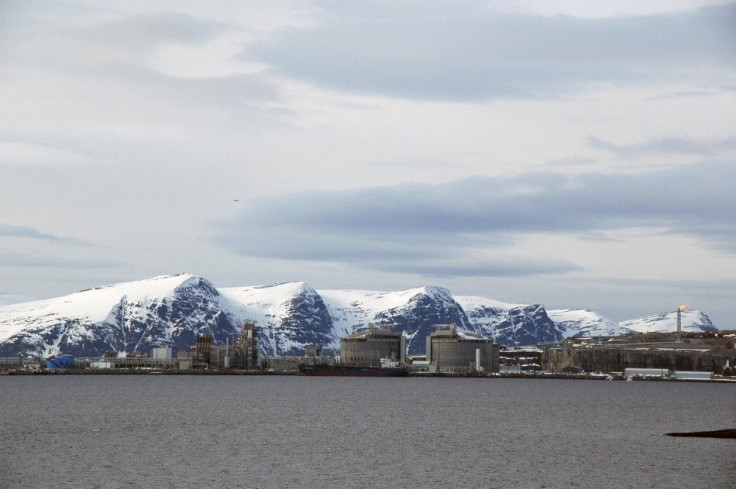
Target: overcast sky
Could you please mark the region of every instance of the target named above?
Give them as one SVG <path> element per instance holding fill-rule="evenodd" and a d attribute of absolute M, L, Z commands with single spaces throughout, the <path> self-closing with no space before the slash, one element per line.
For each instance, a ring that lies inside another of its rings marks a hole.
<path fill-rule="evenodd" d="M 683 303 L 706 312 L 720 329 L 736 326 L 736 4 L 719 1 L 390 1 L 380 2 L 326 1 L 2 1 L 0 7 L 0 292 L 47 298 L 94 286 L 181 272 L 198 274 L 223 287 L 305 280 L 318 289 L 347 288 L 396 290 L 425 285 L 445 286 L 458 295 L 478 295 L 509 302 L 545 304 L 547 308 L 591 308 L 617 321 L 672 310 Z"/>

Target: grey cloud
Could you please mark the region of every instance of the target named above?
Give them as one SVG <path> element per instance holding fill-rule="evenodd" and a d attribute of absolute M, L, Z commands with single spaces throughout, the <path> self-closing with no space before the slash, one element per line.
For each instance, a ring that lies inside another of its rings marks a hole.
<path fill-rule="evenodd" d="M 133 16 L 89 28 L 86 35 L 105 43 L 128 48 L 135 47 L 146 47 L 164 41 L 184 43 L 196 43 L 208 40 L 218 34 L 228 31 L 232 28 L 224 24 L 205 21 L 177 12 L 159 12 L 149 14 Z"/>
<path fill-rule="evenodd" d="M 439 278 L 472 277 L 521 277 L 547 275 L 559 275 L 582 270 L 582 268 L 566 261 L 543 261 L 530 259 L 494 260 L 472 263 L 464 263 L 462 257 L 456 257 L 456 263 L 439 263 L 435 261 L 423 261 L 414 259 L 409 261 L 395 262 L 390 261 L 359 264 L 358 267 L 395 273 L 406 273 Z"/>
<path fill-rule="evenodd" d="M 732 279 L 728 280 L 710 280 L 706 281 L 700 280 L 674 279 L 638 278 L 640 279 L 609 277 L 602 277 L 598 278 L 589 278 L 585 280 L 589 283 L 607 286 L 614 285 L 627 288 L 666 289 L 672 289 L 680 291 L 688 291 L 700 294 L 706 294 L 709 296 L 716 296 L 733 297 L 732 291 L 736 289 L 736 280 Z"/>
<path fill-rule="evenodd" d="M 402 168 L 415 170 L 434 169 L 445 169 L 454 165 L 450 161 L 442 160 L 385 160 L 381 161 L 376 161 L 368 163 L 370 165 L 377 168 Z"/>
<path fill-rule="evenodd" d="M 587 137 L 588 144 L 592 147 L 615 155 L 622 158 L 628 158 L 653 155 L 684 155 L 707 156 L 713 155 L 723 152 L 731 152 L 736 151 L 736 137 L 714 140 L 701 140 L 673 137 L 647 141 L 642 143 L 621 145 L 612 143 L 595 137 Z"/>
<path fill-rule="evenodd" d="M 237 219 L 219 224 L 213 240 L 235 252 L 251 256 L 349 263 L 357 267 L 386 270 L 401 270 L 448 275 L 525 273 L 520 261 L 508 263 L 469 259 L 476 250 L 502 252 L 522 236 L 534 234 L 572 234 L 587 239 L 603 236 L 603 232 L 632 227 L 662 229 L 666 232 L 691 235 L 707 245 L 736 253 L 736 225 L 732 213 L 736 206 L 736 166 L 729 164 L 710 163 L 630 175 L 584 175 L 572 178 L 548 173 L 509 178 L 473 178 L 440 185 L 406 185 L 335 192 L 301 194 L 248 201 L 246 212 Z M 525 265 L 530 273 L 562 273 L 574 270 L 576 266 L 563 262 L 538 263 L 531 260 Z"/>
<path fill-rule="evenodd" d="M 113 268 L 123 264 L 120 262 L 116 261 L 85 259 L 78 259 L 31 255 L 12 253 L 4 253 L 0 255 L 0 262 L 4 266 L 9 267 L 32 268 L 84 269 Z"/>
<path fill-rule="evenodd" d="M 66 37 L 58 32 L 46 39 L 35 41 L 26 45 L 22 55 L 14 53 L 7 63 L 15 69 L 26 63 L 43 67 L 46 76 L 24 81 L 23 77 L 10 81 L 4 89 L 18 110 L 28 110 L 29 117 L 5 128 L 1 139 L 20 141 L 40 147 L 49 146 L 44 154 L 63 149 L 64 155 L 50 155 L 55 161 L 60 156 L 69 159 L 77 153 L 86 158 L 106 159 L 140 150 L 147 141 L 154 141 L 159 146 L 170 142 L 172 148 L 181 147 L 196 138 L 225 138 L 235 132 L 246 134 L 283 124 L 288 115 L 283 108 L 261 103 L 280 98 L 273 80 L 265 73 L 247 73 L 205 78 L 190 78 L 170 76 L 145 63 L 145 55 L 151 47 L 141 48 L 137 39 L 129 38 L 130 45 L 118 46 L 109 40 L 96 38 L 96 33 L 82 31 Z M 47 111 L 56 123 L 28 125 L 47 117 Z M 31 91 L 26 87 L 41 82 L 45 90 Z M 55 85 L 60 79 L 66 85 L 58 89 Z M 30 102 L 23 104 L 16 103 L 31 96 Z"/>
<path fill-rule="evenodd" d="M 382 10 L 373 6 L 371 14 L 333 5 L 317 27 L 290 30 L 250 48 L 243 56 L 258 58 L 290 76 L 337 89 L 396 95 L 409 98 L 474 100 L 491 98 L 546 97 L 575 92 L 597 83 L 607 83 L 698 80 L 726 80 L 736 62 L 736 36 L 732 28 L 736 23 L 736 5 L 706 8 L 673 15 L 595 19 L 494 14 L 474 4 L 461 7 L 454 3 L 427 11 L 424 3 L 413 3 L 392 14 L 388 5 Z"/>
<path fill-rule="evenodd" d="M 576 166 L 589 166 L 595 164 L 596 160 L 592 158 L 588 158 L 576 156 L 567 157 L 558 159 L 549 160 L 546 165 L 555 166 L 569 167 Z"/>
<path fill-rule="evenodd" d="M 80 246 L 89 246 L 89 243 L 83 240 L 59 236 L 47 233 L 31 227 L 6 225 L 0 224 L 0 236 L 16 238 L 26 238 L 44 241 L 57 244 Z"/>
<path fill-rule="evenodd" d="M 143 99 L 162 104 L 167 103 L 174 107 L 180 104 L 198 104 L 208 108 L 212 106 L 241 108 L 243 101 L 273 100 L 276 96 L 276 89 L 268 73 L 234 74 L 230 76 L 191 78 L 168 76 L 147 62 L 150 53 L 166 43 L 199 44 L 238 29 L 234 26 L 202 20 L 188 15 L 172 12 L 160 12 L 152 14 L 132 16 L 112 21 L 101 21 L 90 26 L 66 26 L 62 23 L 50 23 L 46 29 L 30 29 L 26 26 L 17 26 L 7 34 L 9 43 L 23 43 L 24 50 L 10 50 L 4 54 L 7 63 L 15 69 L 26 66 L 33 67 L 41 65 L 46 69 L 80 81 L 79 90 L 85 101 L 98 100 L 101 106 L 117 108 L 117 104 L 138 105 Z M 3 45 L 0 39 L 0 56 Z"/>

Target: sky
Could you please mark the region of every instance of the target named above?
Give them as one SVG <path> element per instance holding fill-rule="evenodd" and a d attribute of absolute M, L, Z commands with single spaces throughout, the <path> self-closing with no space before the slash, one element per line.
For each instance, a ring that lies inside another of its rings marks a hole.
<path fill-rule="evenodd" d="M 716 0 L 410 1 L 72 1 L 6 0 L 0 3 L 0 292 L 46 299 L 86 288 L 180 272 L 201 275 L 221 287 L 305 281 L 317 289 L 399 290 L 427 285 L 447 286 L 455 295 L 475 295 L 513 303 L 543 303 L 548 309 L 588 308 L 617 321 L 674 310 L 681 304 L 704 311 L 721 330 L 736 327 L 736 3 Z"/>

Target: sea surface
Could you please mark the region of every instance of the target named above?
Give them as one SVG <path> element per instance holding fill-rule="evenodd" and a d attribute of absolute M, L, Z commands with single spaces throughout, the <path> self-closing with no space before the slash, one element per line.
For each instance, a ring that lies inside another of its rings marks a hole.
<path fill-rule="evenodd" d="M 0 488 L 113 488 L 128 487 L 183 488 L 569 488 L 736 488 L 736 440 L 666 437 L 667 432 L 736 428 L 736 384 L 520 379 L 405 378 L 311 378 L 287 376 L 90 376 L 64 375 L 56 376 L 6 376 L 0 378 Z"/>

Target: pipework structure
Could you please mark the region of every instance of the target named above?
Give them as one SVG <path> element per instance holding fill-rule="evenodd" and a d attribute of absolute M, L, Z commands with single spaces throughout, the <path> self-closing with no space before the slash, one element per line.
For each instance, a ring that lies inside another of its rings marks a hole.
<path fill-rule="evenodd" d="M 212 340 L 212 335 L 208 333 L 196 338 L 195 345 L 190 349 L 192 353 L 192 359 L 191 366 L 195 369 L 204 369 L 209 368 L 211 360 Z"/>
<path fill-rule="evenodd" d="M 246 322 L 243 327 L 239 336 L 235 341 L 235 353 L 240 357 L 238 362 L 240 367 L 246 370 L 251 370 L 256 368 L 258 364 L 258 354 L 257 331 L 255 324 L 251 322 Z"/>
<path fill-rule="evenodd" d="M 218 346 L 213 345 L 213 340 L 210 334 L 197 337 L 196 344 L 190 348 L 191 369 L 230 369 L 253 370 L 259 367 L 258 362 L 258 336 L 255 324 L 247 321 L 243 326 L 239 335 L 235 337 L 232 346 L 227 338 L 226 344 Z"/>

